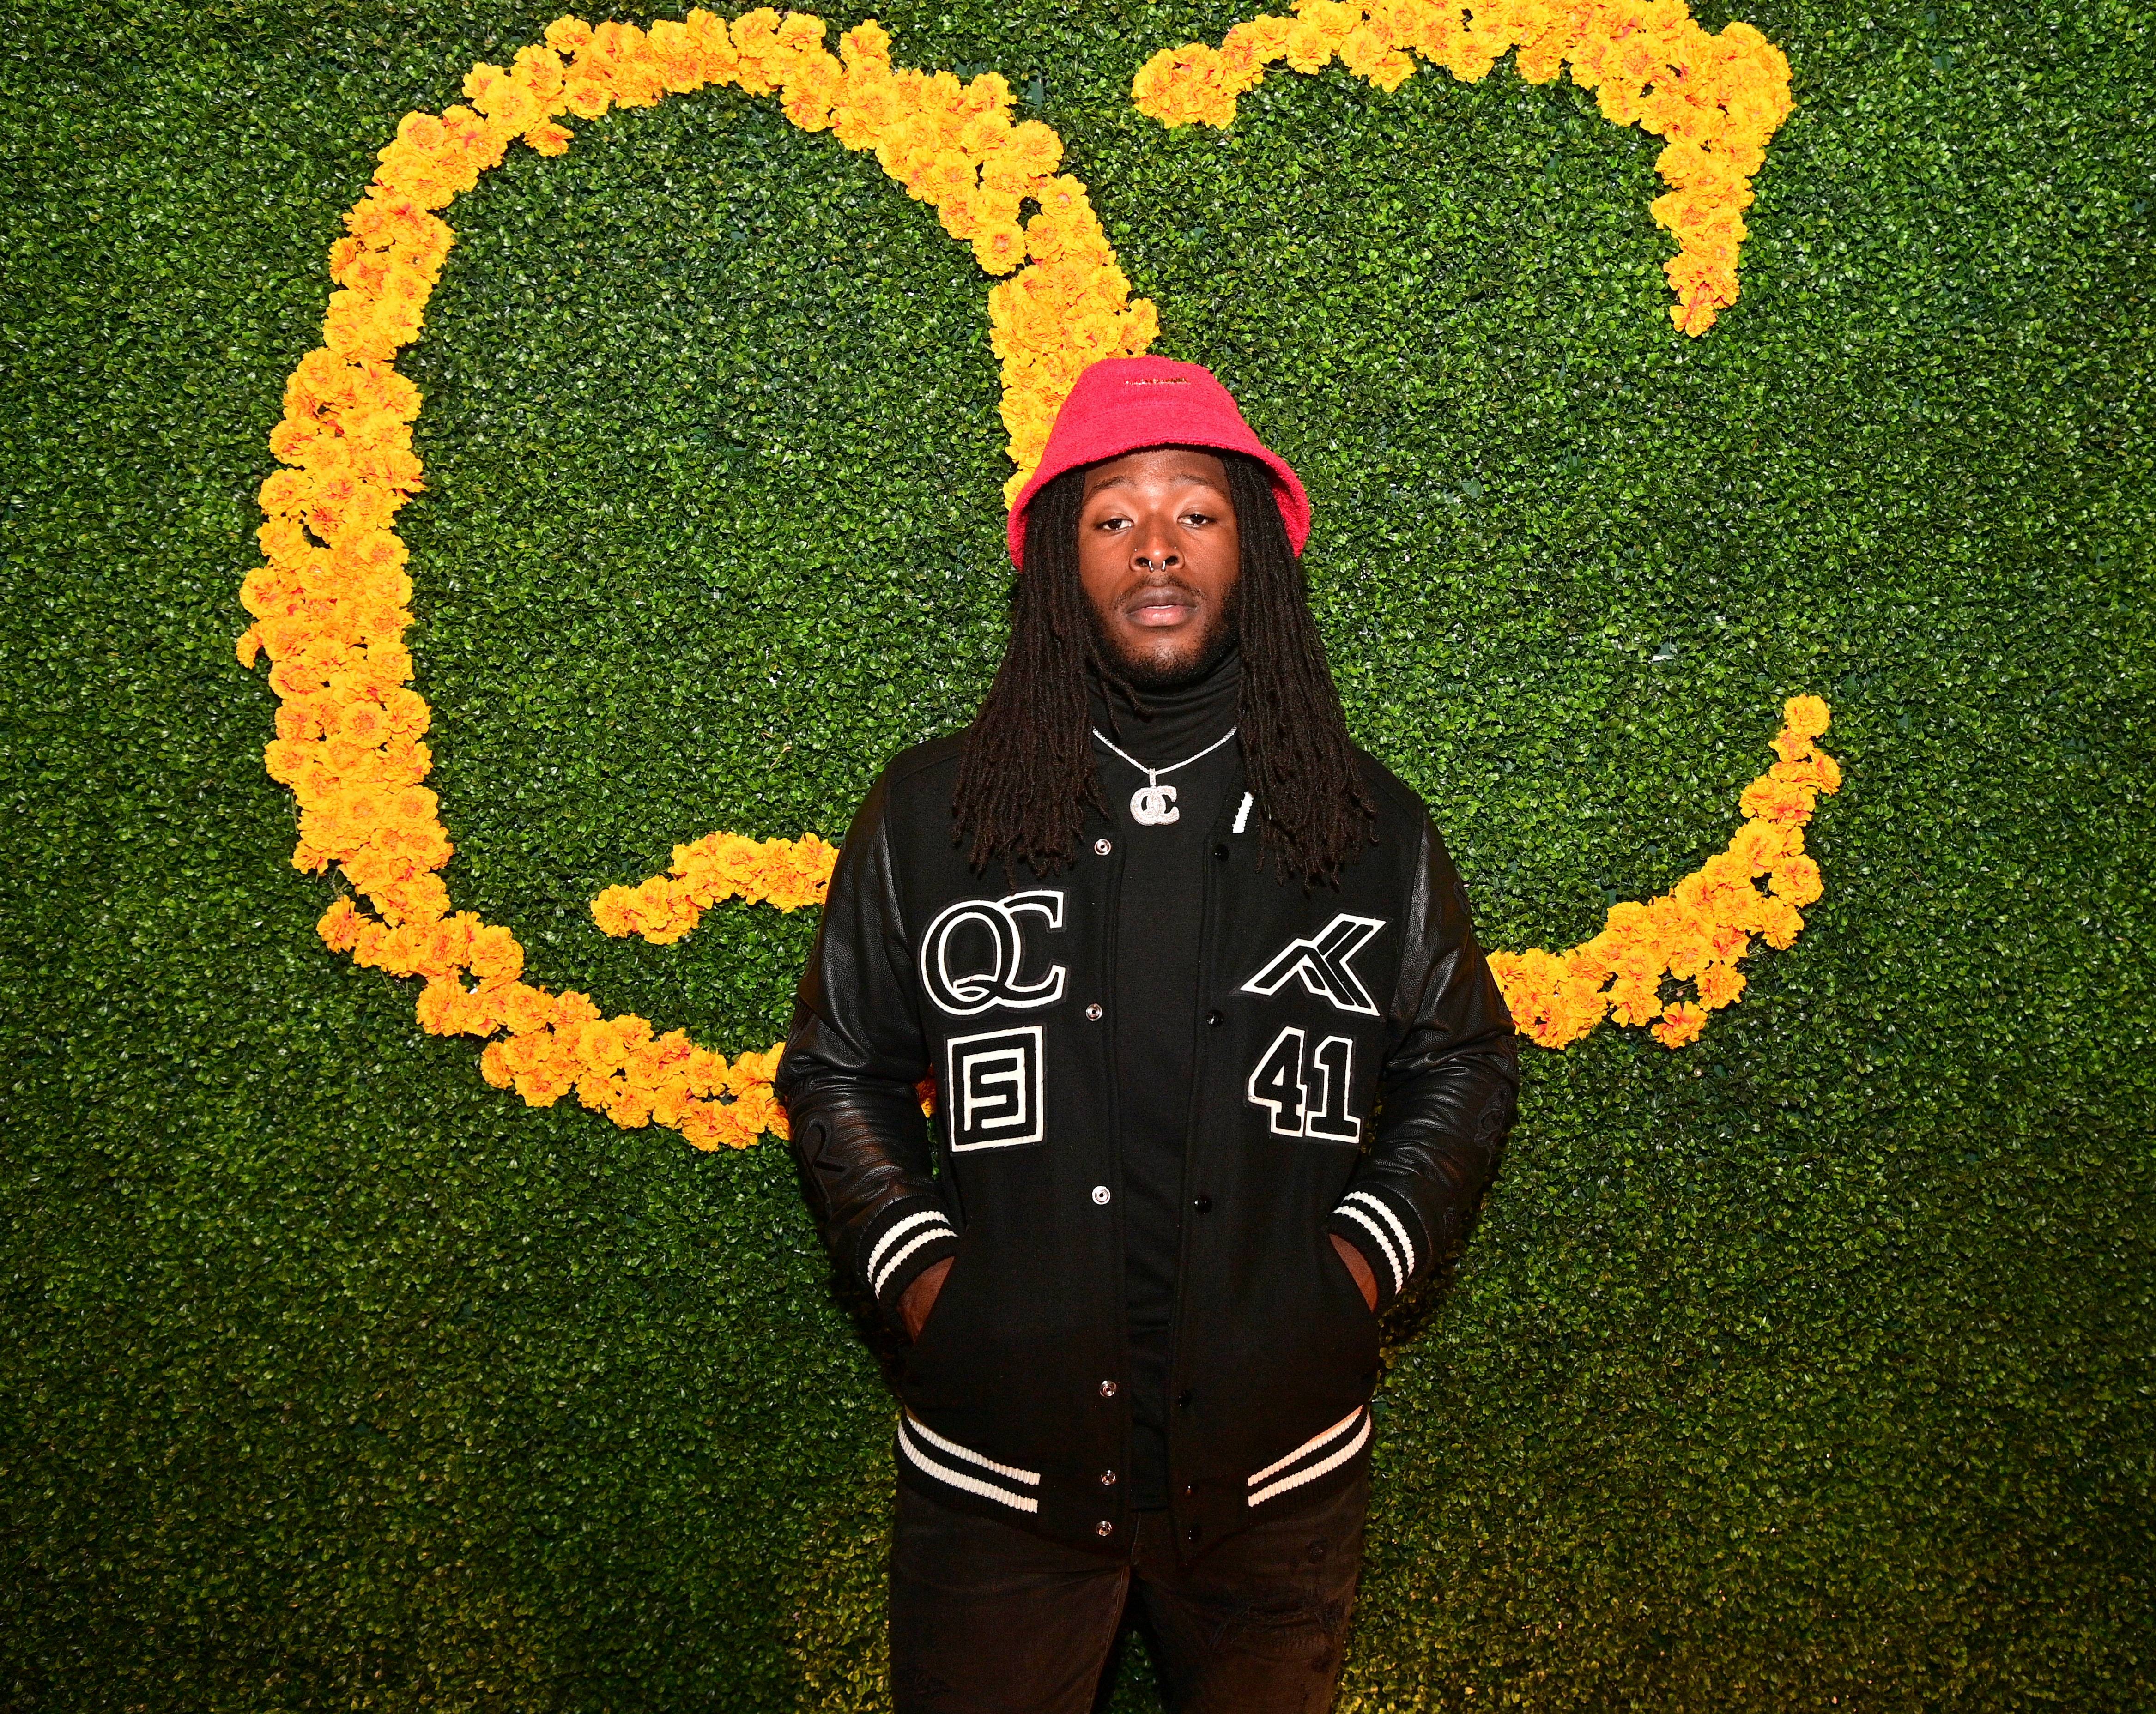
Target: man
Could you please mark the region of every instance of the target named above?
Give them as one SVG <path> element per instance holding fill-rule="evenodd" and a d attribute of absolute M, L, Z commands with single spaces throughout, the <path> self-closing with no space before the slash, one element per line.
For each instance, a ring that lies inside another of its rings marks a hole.
<path fill-rule="evenodd" d="M 1133 1580 L 1176 1707 L 1255 1714 L 1329 1706 L 1360 1560 L 1380 1313 L 1457 1250 L 1513 1117 L 1517 1075 L 1512 1026 L 1471 931 L 1463 888 L 1419 800 L 1348 740 L 1297 558 L 1310 526 L 1305 491 L 1207 370 L 1153 357 L 1100 362 L 1080 377 L 1009 522 L 1017 591 L 1007 654 L 973 725 L 891 761 L 847 832 L 778 1080 L 808 1193 L 834 1257 L 907 1337 L 890 1605 L 893 1692 L 901 1713 L 1059 1714 L 1090 1708 Z M 924 1125 L 916 1085 L 934 1075 L 934 1123 Z"/>

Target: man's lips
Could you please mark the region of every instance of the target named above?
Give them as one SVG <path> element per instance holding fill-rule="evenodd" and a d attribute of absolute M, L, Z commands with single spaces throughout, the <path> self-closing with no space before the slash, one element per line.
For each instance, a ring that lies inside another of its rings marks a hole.
<path fill-rule="evenodd" d="M 1181 624 L 1195 613 L 1198 603 L 1194 596 L 1184 593 L 1168 590 L 1150 590 L 1142 592 L 1123 608 L 1124 617 L 1132 624 L 1143 628 L 1166 628 Z"/>

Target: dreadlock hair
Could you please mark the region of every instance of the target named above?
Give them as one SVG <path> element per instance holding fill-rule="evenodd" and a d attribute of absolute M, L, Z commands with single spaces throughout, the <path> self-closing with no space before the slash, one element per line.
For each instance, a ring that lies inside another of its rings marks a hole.
<path fill-rule="evenodd" d="M 1069 862 L 1088 806 L 1106 815 L 1091 749 L 1086 677 L 1090 671 L 1142 706 L 1142 696 L 1105 650 L 1079 574 L 1078 531 L 1086 472 L 1067 470 L 1040 489 L 1028 509 L 1023 572 L 1016 579 L 1010 635 L 1000 666 L 968 733 L 953 798 L 954 842 L 970 841 L 969 864 L 977 872 L 998 859 L 1009 875 L 1021 860 L 1044 875 Z M 1237 724 L 1261 836 L 1261 861 L 1276 861 L 1281 878 L 1337 885 L 1340 869 L 1359 845 L 1374 841 L 1375 806 L 1356 761 L 1309 601 L 1303 570 L 1290 544 L 1264 464 L 1244 454 L 1221 451 L 1241 542 L 1234 621 L 1242 659 Z"/>

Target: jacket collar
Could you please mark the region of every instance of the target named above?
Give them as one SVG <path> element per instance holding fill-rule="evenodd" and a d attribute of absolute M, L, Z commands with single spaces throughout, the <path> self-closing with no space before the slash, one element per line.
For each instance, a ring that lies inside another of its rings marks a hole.
<path fill-rule="evenodd" d="M 1151 766 L 1168 766 L 1181 761 L 1220 736 L 1236 722 L 1241 666 L 1239 651 L 1233 649 L 1199 679 L 1169 690 L 1140 693 L 1137 700 L 1088 675 L 1088 716 L 1092 726 L 1130 755 Z"/>

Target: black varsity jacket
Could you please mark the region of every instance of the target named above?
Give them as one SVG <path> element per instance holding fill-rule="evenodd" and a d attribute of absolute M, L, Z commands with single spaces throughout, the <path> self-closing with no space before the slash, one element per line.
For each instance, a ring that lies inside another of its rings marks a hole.
<path fill-rule="evenodd" d="M 1002 1517 L 1070 1544 L 1127 1551 L 1130 1435 L 1117 1157 L 1117 1075 L 1103 1021 L 1122 861 L 1112 829 L 1089 824 L 1073 865 L 1045 878 L 973 873 L 953 839 L 950 805 L 962 745 L 958 735 L 908 750 L 891 762 L 846 834 L 776 1082 L 811 1204 L 832 1253 L 893 1321 L 906 1286 L 942 1257 L 955 1261 L 904 1366 L 897 1469 L 947 1505 Z M 1184 1207 L 1171 1356 L 1170 1506 L 1179 1551 L 1192 1556 L 1233 1535 L 1276 1500 L 1346 1482 L 1369 1448 L 1378 1324 L 1327 1236 L 1336 1232 L 1358 1249 L 1379 1283 L 1379 1312 L 1457 1250 L 1514 1116 L 1518 1074 L 1513 1027 L 1471 930 L 1463 887 L 1420 800 L 1367 756 L 1378 836 L 1330 888 L 1307 890 L 1258 866 L 1259 835 L 1239 779 L 1215 826 L 1203 898 L 1194 1100 L 1184 1142 Z M 916 1085 L 933 1075 L 933 1121 L 924 1123 Z"/>

